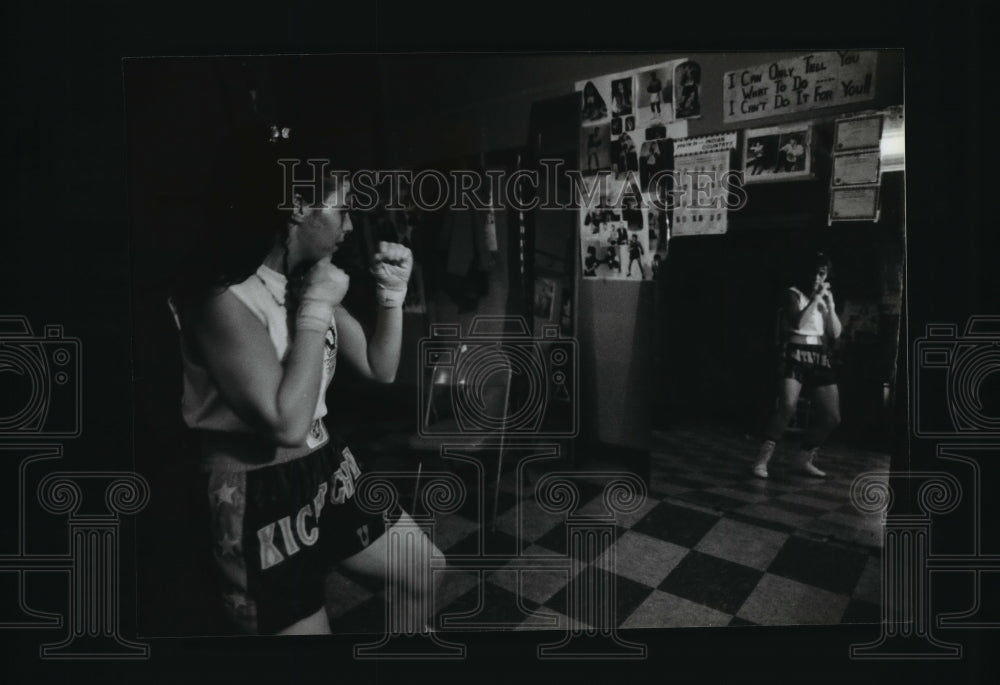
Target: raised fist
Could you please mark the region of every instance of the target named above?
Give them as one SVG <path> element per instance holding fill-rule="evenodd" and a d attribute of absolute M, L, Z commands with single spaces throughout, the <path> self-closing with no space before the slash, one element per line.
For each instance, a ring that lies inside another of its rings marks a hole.
<path fill-rule="evenodd" d="M 342 270 L 326 260 L 319 260 L 307 273 L 304 279 L 300 304 L 296 317 L 296 327 L 300 330 L 315 330 L 325 334 L 332 322 L 335 307 L 341 303 L 349 288 L 349 276 Z"/>
<path fill-rule="evenodd" d="M 381 305 L 387 307 L 401 306 L 406 294 L 408 281 L 413 267 L 413 258 L 410 249 L 400 244 L 380 241 L 375 255 L 372 261 L 371 272 L 376 280 L 376 295 Z"/>
<path fill-rule="evenodd" d="M 304 279 L 301 301 L 312 300 L 326 302 L 333 306 L 340 304 L 348 291 L 350 279 L 346 272 L 326 260 L 319 260 L 307 273 Z"/>

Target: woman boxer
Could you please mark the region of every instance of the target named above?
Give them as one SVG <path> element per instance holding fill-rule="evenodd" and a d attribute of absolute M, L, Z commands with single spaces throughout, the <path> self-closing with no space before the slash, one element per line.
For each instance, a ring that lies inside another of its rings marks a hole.
<path fill-rule="evenodd" d="M 814 404 L 818 411 L 817 419 L 806 432 L 796 465 L 799 470 L 816 477 L 825 477 L 825 473 L 813 464 L 821 444 L 840 423 L 839 393 L 831 360 L 832 343 L 841 335 L 842 326 L 837 314 L 829 281 L 830 261 L 823 253 L 817 253 L 801 264 L 796 284 L 788 289 L 782 320 L 783 338 L 779 378 L 780 383 L 778 403 L 765 431 L 765 438 L 752 471 L 757 477 L 768 478 L 767 467 L 775 449 L 796 409 L 802 388 L 812 391 Z"/>
<path fill-rule="evenodd" d="M 403 571 L 386 567 L 386 526 L 414 525 L 400 509 L 384 517 L 362 512 L 353 495 L 362 468 L 347 446 L 327 429 L 325 395 L 339 358 L 349 362 L 365 377 L 384 383 L 393 382 L 399 361 L 403 303 L 413 262 L 409 248 L 381 241 L 370 265 L 376 281 L 377 318 L 371 339 L 341 303 L 349 287 L 349 276 L 330 261 L 353 228 L 348 210 L 350 187 L 344 178 L 324 177 L 314 199 L 295 193 L 277 158 L 295 156 L 284 143 L 256 134 L 239 136 L 223 151 L 215 200 L 221 200 L 209 231 L 215 246 L 195 253 L 187 278 L 171 302 L 180 331 L 184 381 L 182 416 L 196 438 L 210 509 L 214 559 L 222 577 L 224 602 L 229 615 L 245 633 L 330 633 L 325 606 L 324 578 L 334 565 L 371 577 Z M 420 554 L 440 554 L 426 536 L 418 536 Z M 412 601 L 420 601 L 431 587 L 407 587 Z"/>

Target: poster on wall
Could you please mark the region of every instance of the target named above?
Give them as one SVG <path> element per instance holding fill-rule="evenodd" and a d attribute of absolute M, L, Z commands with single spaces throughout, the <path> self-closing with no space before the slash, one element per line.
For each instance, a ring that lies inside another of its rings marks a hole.
<path fill-rule="evenodd" d="M 604 189 L 594 195 L 593 207 L 580 207 L 580 246 L 583 278 L 642 281 L 652 278 L 654 264 L 658 266 L 665 256 L 670 222 L 666 212 L 661 216 L 649 213 L 644 199 L 650 191 L 650 181 L 659 173 L 668 170 L 671 140 L 687 137 L 687 119 L 701 116 L 701 67 L 694 61 L 679 59 L 651 66 L 577 82 L 574 87 L 581 95 L 581 124 L 579 150 L 579 167 L 588 186 L 602 185 Z M 678 98 L 683 96 L 685 119 L 675 119 L 675 87 Z"/>
<path fill-rule="evenodd" d="M 581 93 L 581 125 L 585 127 L 605 123 L 610 124 L 610 133 L 613 138 L 626 133 L 642 133 L 646 140 L 657 138 L 679 138 L 687 136 L 687 118 L 700 117 L 701 99 L 701 67 L 695 62 L 683 58 L 655 65 L 576 82 L 575 89 Z M 675 118 L 675 70 L 682 79 L 684 86 L 678 86 L 678 93 L 683 93 L 686 115 L 682 118 Z M 677 71 L 679 65 L 685 65 L 683 70 Z"/>
<path fill-rule="evenodd" d="M 644 127 L 654 122 L 665 122 L 673 120 L 672 97 L 673 91 L 672 70 L 664 65 L 640 71 L 637 77 L 638 85 L 637 114 L 639 125 Z"/>
<path fill-rule="evenodd" d="M 581 122 L 584 126 L 618 120 L 615 124 L 618 133 L 641 130 L 651 123 L 668 123 L 674 120 L 673 107 L 673 72 L 678 60 L 657 65 L 604 75 L 575 83 L 575 90 L 581 93 Z"/>
<path fill-rule="evenodd" d="M 687 60 L 675 66 L 673 81 L 675 91 L 674 96 L 674 114 L 676 119 L 685 119 L 701 117 L 701 68 L 699 64 L 691 60 Z"/>
<path fill-rule="evenodd" d="M 639 159 L 638 154 L 632 134 L 626 132 L 611 142 L 611 164 L 616 180 L 623 180 L 628 172 L 639 172 Z"/>
<path fill-rule="evenodd" d="M 677 185 L 674 191 L 676 205 L 673 210 L 672 236 L 724 234 L 728 229 L 727 189 L 723 182 L 730 169 L 731 152 L 736 149 L 737 137 L 735 132 L 679 140 L 674 142 L 674 169 Z"/>
<path fill-rule="evenodd" d="M 610 81 L 606 78 L 589 80 L 576 85 L 578 90 L 582 90 L 582 100 L 581 121 L 584 125 L 607 121 L 610 117 L 610 110 L 609 103 L 611 98 Z"/>
<path fill-rule="evenodd" d="M 580 133 L 580 150 L 581 170 L 586 176 L 600 172 L 606 172 L 611 170 L 611 137 L 609 124 L 582 127 Z"/>
<path fill-rule="evenodd" d="M 743 153 L 744 183 L 750 183 L 806 179 L 812 177 L 811 160 L 811 126 L 808 122 L 795 124 L 755 129 L 749 129 L 745 132 Z"/>
<path fill-rule="evenodd" d="M 653 140 L 642 143 L 639 154 L 641 187 L 647 193 L 651 192 L 650 183 L 659 173 L 667 169 L 667 157 L 665 147 L 669 144 L 664 140 Z"/>
<path fill-rule="evenodd" d="M 588 279 L 621 280 L 643 281 L 652 279 L 653 254 L 648 247 L 648 241 L 643 239 L 643 231 L 629 232 L 624 222 L 612 222 L 607 225 L 608 231 L 606 235 L 603 231 L 600 237 L 585 237 L 581 244 L 583 252 L 583 278 Z"/>
<path fill-rule="evenodd" d="M 611 110 L 612 117 L 624 117 L 633 114 L 633 104 L 634 96 L 633 79 L 630 75 L 622 78 L 618 78 L 611 80 L 612 105 Z"/>
<path fill-rule="evenodd" d="M 650 248 L 650 236 L 643 207 L 643 197 L 634 174 L 627 175 L 625 182 L 617 182 L 611 176 L 598 177 L 595 182 L 607 184 L 594 195 L 594 207 L 581 207 L 580 245 L 583 277 L 589 279 L 644 281 L 652 277 L 653 252 Z"/>
<path fill-rule="evenodd" d="M 873 51 L 842 50 L 804 54 L 798 57 L 762 64 L 724 73 L 723 81 L 723 119 L 726 123 L 742 121 L 866 101 L 875 98 L 877 53 Z"/>

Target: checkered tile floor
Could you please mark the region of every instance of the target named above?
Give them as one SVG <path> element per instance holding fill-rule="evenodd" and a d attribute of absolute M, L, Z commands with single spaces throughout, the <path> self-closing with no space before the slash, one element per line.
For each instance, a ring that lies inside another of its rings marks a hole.
<path fill-rule="evenodd" d="M 600 574 L 612 574 L 616 589 L 617 622 L 623 628 L 644 628 L 749 625 L 826 624 L 878 621 L 881 529 L 877 518 L 857 512 L 850 502 L 850 482 L 863 471 L 888 471 L 888 456 L 835 447 L 825 449 L 816 463 L 829 474 L 822 480 L 796 475 L 788 466 L 794 445 L 778 447 L 767 482 L 749 473 L 758 446 L 754 440 L 709 429 L 657 433 L 654 440 L 651 480 L 647 499 L 638 511 L 615 520 L 614 551 L 594 560 Z M 444 570 L 438 597 L 437 629 L 467 630 L 472 626 L 495 629 L 564 629 L 568 625 L 584 625 L 578 617 L 568 618 L 567 597 L 577 580 L 564 569 L 522 570 L 503 568 L 483 571 Z M 496 529 L 477 526 L 475 496 L 458 513 L 441 518 L 436 524 L 435 542 L 445 555 L 486 554 L 558 555 L 566 555 L 567 534 L 565 518 L 542 511 L 532 497 L 531 482 L 523 484 L 520 536 L 517 529 L 517 486 L 515 472 L 504 473 Z M 373 582 L 334 574 L 327 589 L 334 632 L 379 633 L 384 629 L 384 604 L 381 591 Z M 577 481 L 581 496 L 579 513 L 603 513 L 602 477 L 592 476 Z"/>

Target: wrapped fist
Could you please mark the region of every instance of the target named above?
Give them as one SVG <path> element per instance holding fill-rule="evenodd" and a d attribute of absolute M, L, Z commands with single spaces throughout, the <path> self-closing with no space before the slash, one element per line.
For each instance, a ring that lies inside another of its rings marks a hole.
<path fill-rule="evenodd" d="M 331 324 L 335 307 L 341 303 L 349 288 L 349 277 L 344 271 L 325 260 L 321 260 L 312 267 L 305 277 L 302 295 L 296 318 L 296 323 L 299 330 L 314 330 L 325 333 Z"/>
<path fill-rule="evenodd" d="M 828 283 L 825 290 L 824 289 L 823 298 L 824 302 L 827 307 L 831 311 L 835 309 L 835 305 L 832 290 Z"/>
<path fill-rule="evenodd" d="M 413 266 L 413 258 L 410 249 L 400 244 L 380 241 L 375 255 L 372 262 L 371 270 L 376 282 L 376 296 L 380 305 L 384 307 L 401 307 L 407 292 L 407 285 Z"/>

